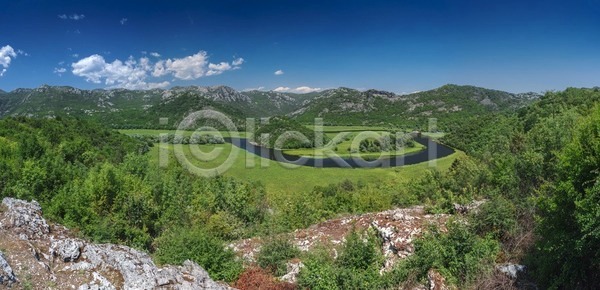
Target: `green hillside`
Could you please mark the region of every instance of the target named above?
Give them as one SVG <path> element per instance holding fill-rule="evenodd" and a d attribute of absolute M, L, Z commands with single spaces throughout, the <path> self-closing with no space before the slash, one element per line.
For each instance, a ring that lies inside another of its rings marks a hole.
<path fill-rule="evenodd" d="M 317 117 L 324 118 L 326 124 L 345 125 L 367 125 L 386 126 L 391 125 L 425 129 L 429 118 L 437 118 L 441 125 L 470 116 L 484 115 L 490 112 L 501 112 L 515 110 L 526 105 L 537 98 L 537 94 L 516 94 L 470 86 L 446 85 L 437 89 L 405 95 L 399 95 L 389 92 L 370 90 L 362 92 L 354 89 L 342 88 L 325 91 L 316 99 L 292 114 L 296 119 L 302 122 L 310 122 Z"/>
<path fill-rule="evenodd" d="M 285 93 L 270 91 L 255 91 L 239 92 L 227 86 L 200 87 L 196 86 L 184 87 L 175 87 L 171 89 L 137 90 L 114 89 L 110 90 L 83 90 L 70 87 L 54 87 L 45 85 L 35 89 L 19 89 L 6 93 L 0 93 L 0 116 L 26 116 L 35 117 L 74 116 L 94 120 L 114 128 L 174 128 L 190 112 L 207 108 L 215 109 L 228 115 L 239 127 L 243 127 L 245 117 L 270 117 L 280 115 L 286 115 L 304 124 L 312 124 L 315 118 L 323 118 L 326 125 L 359 125 L 393 127 L 403 127 L 407 129 L 427 129 L 428 118 L 438 118 L 441 130 L 447 127 L 447 123 L 463 119 L 467 116 L 479 116 L 494 112 L 513 112 L 539 97 L 535 94 L 514 94 L 470 86 L 445 85 L 437 89 L 405 95 L 375 90 L 360 91 L 347 88 L 340 88 L 304 94 Z M 159 123 L 159 118 L 169 118 L 167 125 Z"/>

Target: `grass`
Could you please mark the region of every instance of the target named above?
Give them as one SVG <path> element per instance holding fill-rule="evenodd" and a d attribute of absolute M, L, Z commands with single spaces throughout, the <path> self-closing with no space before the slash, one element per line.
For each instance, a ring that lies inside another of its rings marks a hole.
<path fill-rule="evenodd" d="M 289 168 L 290 164 L 283 164 L 256 156 L 230 144 L 226 143 L 215 145 L 183 145 L 179 147 L 169 144 L 156 144 L 149 154 L 157 167 L 161 155 L 166 163 L 172 166 L 179 166 L 183 164 L 192 169 L 210 169 L 215 168 L 224 163 L 230 153 L 237 154 L 228 169 L 221 169 L 218 174 L 234 177 L 238 179 L 254 182 L 258 181 L 264 184 L 269 195 L 274 196 L 303 193 L 312 190 L 316 185 L 323 186 L 333 183 L 338 183 L 346 179 L 356 182 L 360 181 L 370 183 L 382 182 L 391 183 L 401 183 L 418 178 L 431 168 L 428 162 L 412 165 L 390 168 L 321 168 L 305 167 Z M 447 170 L 455 159 L 463 153 L 458 152 L 446 157 L 436 160 L 434 167 L 443 171 Z M 202 160 L 193 154 L 193 150 L 200 150 L 204 152 L 210 152 L 216 149 L 223 151 L 211 160 Z M 176 158 L 174 150 L 179 152 L 179 158 Z"/>
<path fill-rule="evenodd" d="M 424 145 L 414 142 L 415 146 L 413 147 L 406 147 L 401 150 L 397 151 L 371 152 L 359 152 L 358 147 L 361 139 L 357 139 L 355 143 L 353 139 L 357 136 L 357 133 L 347 132 L 332 133 L 334 132 L 325 134 L 333 140 L 323 148 L 308 148 L 284 150 L 284 153 L 296 156 L 303 156 L 321 158 L 333 155 L 336 155 L 340 157 L 355 157 L 369 158 L 371 159 L 380 157 L 404 155 L 405 154 L 421 151 L 427 149 Z M 389 133 L 382 131 L 374 131 L 378 134 L 384 135 Z"/>
<path fill-rule="evenodd" d="M 227 169 L 221 169 L 218 174 L 252 182 L 262 182 L 270 196 L 286 196 L 290 194 L 297 194 L 310 191 L 316 186 L 323 186 L 333 183 L 338 183 L 346 179 L 356 182 L 374 183 L 383 182 L 397 184 L 416 179 L 432 168 L 429 162 L 392 168 L 324 168 L 302 167 L 290 169 L 288 164 L 281 164 L 277 162 L 262 158 L 230 144 L 226 143 L 215 145 L 181 145 L 180 159 L 191 168 L 213 169 L 224 163 L 230 153 L 238 156 L 233 160 Z M 150 155 L 155 165 L 159 165 L 159 156 L 164 156 L 167 163 L 173 166 L 182 166 L 174 154 L 174 145 L 166 144 L 156 144 L 151 150 Z M 341 132 L 355 132 L 348 134 L 353 135 L 358 131 L 368 130 L 381 132 L 382 128 L 378 127 L 352 126 L 325 126 L 324 131 L 332 139 Z M 457 157 L 464 154 L 458 151 L 452 155 L 436 160 L 433 166 L 439 170 L 446 171 Z M 156 135 L 163 133 L 175 133 L 175 130 L 154 130 L 137 129 L 133 130 L 118 130 L 124 134 Z M 211 160 L 203 160 L 194 155 L 193 151 L 209 152 L 215 150 L 221 150 L 220 154 Z M 348 149 L 351 144 L 351 140 L 344 140 L 336 145 L 338 149 L 337 154 L 341 156 L 350 156 Z M 314 156 L 315 152 L 312 148 L 306 151 L 300 150 L 289 150 L 284 152 L 306 156 Z M 407 148 L 405 153 L 421 150 L 425 147 L 417 143 L 415 148 Z M 185 135 L 190 136 L 194 131 L 185 131 Z M 230 135 L 226 132 L 220 132 L 225 137 Z M 361 154 L 361 157 L 366 158 L 370 154 Z M 240 136 L 244 137 L 246 132 L 240 132 Z M 378 157 L 380 153 L 371 153 Z M 431 137 L 440 137 L 435 135 Z"/>
<path fill-rule="evenodd" d="M 433 133 L 429 132 L 422 132 L 422 135 L 427 136 L 433 139 L 438 139 L 446 135 L 446 133 L 440 132 Z"/>

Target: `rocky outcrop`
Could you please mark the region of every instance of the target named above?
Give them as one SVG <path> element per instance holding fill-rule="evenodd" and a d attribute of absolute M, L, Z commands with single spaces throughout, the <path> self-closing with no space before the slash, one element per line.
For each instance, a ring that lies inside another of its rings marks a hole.
<path fill-rule="evenodd" d="M 296 230 L 292 235 L 292 242 L 302 251 L 310 251 L 315 245 L 331 245 L 334 257 L 336 253 L 335 247 L 345 242 L 345 237 L 352 229 L 363 230 L 371 228 L 382 238 L 382 250 L 386 259 L 380 272 L 389 271 L 398 261 L 410 255 L 414 252 L 413 240 L 421 235 L 424 228 L 431 224 L 443 227 L 448 216 L 427 214 L 423 207 L 417 206 L 412 208 L 402 209 L 395 209 L 381 212 L 365 214 L 330 220 L 317 224 L 305 229 Z M 258 237 L 239 241 L 228 246 L 249 262 L 254 262 L 262 242 Z M 283 277 L 292 277 L 287 275 Z"/>
<path fill-rule="evenodd" d="M 296 283 L 297 279 L 298 274 L 299 275 L 300 271 L 304 266 L 303 262 L 297 261 L 292 261 L 287 263 L 287 274 L 283 275 L 283 276 L 278 278 L 280 279 L 278 280 L 290 283 Z"/>
<path fill-rule="evenodd" d="M 430 269 L 427 274 L 428 282 L 429 286 L 429 290 L 449 290 L 449 288 L 446 284 L 445 278 L 437 271 L 433 269 Z"/>
<path fill-rule="evenodd" d="M 454 203 L 453 205 L 455 214 L 460 214 L 477 213 L 479 210 L 480 206 L 487 202 L 487 200 L 477 200 L 475 201 L 474 201 L 469 204 L 464 204 L 466 205 Z"/>
<path fill-rule="evenodd" d="M 502 273 L 503 273 L 512 279 L 517 279 L 519 275 L 520 274 L 524 272 L 525 272 L 526 268 L 524 265 L 512 264 L 504 264 L 502 265 L 497 265 L 496 268 L 498 270 Z"/>
<path fill-rule="evenodd" d="M 136 289 L 230 289 L 229 287 L 211 280 L 207 272 L 192 261 L 185 261 L 182 266 L 172 266 L 158 267 L 146 253 L 124 246 L 109 244 L 95 244 L 73 237 L 69 230 L 59 225 L 49 225 L 42 216 L 42 210 L 39 204 L 5 197 L 0 206 L 0 247 L 3 251 L 0 255 L 0 285 L 19 283 L 26 283 L 36 289 L 52 288 L 89 290 Z"/>
<path fill-rule="evenodd" d="M 381 270 L 382 272 L 391 270 L 398 260 L 406 258 L 414 252 L 413 242 L 415 238 L 421 235 L 425 226 L 432 223 L 440 225 L 446 220 L 446 216 L 442 215 L 433 215 L 425 214 L 421 207 L 406 209 L 397 209 L 377 214 L 375 219 L 371 222 L 371 226 L 378 234 L 382 240 L 382 249 L 385 259 L 384 265 Z"/>
<path fill-rule="evenodd" d="M 0 285 L 5 285 L 9 286 L 16 282 L 16 278 L 11 267 L 8 263 L 3 253 L 1 251 L 0 253 Z"/>
<path fill-rule="evenodd" d="M 75 239 L 64 239 L 60 240 L 52 241 L 50 249 L 50 254 L 56 256 L 60 257 L 64 262 L 70 262 L 74 261 L 78 259 L 80 255 L 80 251 L 83 246 L 83 242 Z"/>
<path fill-rule="evenodd" d="M 50 227 L 42 217 L 42 210 L 40 205 L 35 200 L 30 203 L 21 200 L 10 198 L 4 198 L 2 204 L 6 207 L 6 211 L 0 220 L 0 229 L 10 230 L 21 239 L 24 240 L 46 238 L 50 230 Z"/>

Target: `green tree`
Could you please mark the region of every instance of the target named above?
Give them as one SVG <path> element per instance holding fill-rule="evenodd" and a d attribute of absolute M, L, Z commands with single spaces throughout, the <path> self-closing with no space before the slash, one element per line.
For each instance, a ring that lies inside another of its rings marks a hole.
<path fill-rule="evenodd" d="M 596 106 L 590 116 L 581 119 L 578 123 L 573 140 L 559 153 L 558 182 L 545 185 L 540 201 L 539 221 L 538 232 L 540 237 L 536 246 L 537 253 L 533 257 L 533 270 L 542 287 L 556 289 L 566 288 L 577 289 L 592 289 L 594 285 L 600 285 L 600 206 L 600 186 L 599 182 L 600 166 L 600 106 Z"/>

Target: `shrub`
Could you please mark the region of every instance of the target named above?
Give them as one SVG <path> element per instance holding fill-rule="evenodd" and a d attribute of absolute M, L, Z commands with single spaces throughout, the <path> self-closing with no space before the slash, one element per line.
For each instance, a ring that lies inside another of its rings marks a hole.
<path fill-rule="evenodd" d="M 472 223 L 477 233 L 481 235 L 491 234 L 496 238 L 506 241 L 508 239 L 515 233 L 517 225 L 516 217 L 515 206 L 507 200 L 501 196 L 498 196 L 480 206 L 480 211 L 473 216 Z"/>
<path fill-rule="evenodd" d="M 291 259 L 296 257 L 300 254 L 298 248 L 294 245 L 288 239 L 280 237 L 276 237 L 267 241 L 262 247 L 257 257 L 257 262 L 259 266 L 269 271 L 276 276 L 281 276 L 287 273 L 287 262 Z"/>
<path fill-rule="evenodd" d="M 235 258 L 235 254 L 229 249 L 225 248 L 223 241 L 207 233 L 203 229 L 180 229 L 168 232 L 164 234 L 155 241 L 157 250 L 155 255 L 158 262 L 164 264 L 179 264 L 189 259 L 197 263 L 205 269 L 209 273 L 211 277 L 218 280 L 233 281 L 238 277 L 242 270 L 242 263 Z"/>
<path fill-rule="evenodd" d="M 382 280 L 379 274 L 379 270 L 382 264 L 383 257 L 379 249 L 379 241 L 373 232 L 367 232 L 366 236 L 353 230 L 346 238 L 346 242 L 342 248 L 340 255 L 336 260 L 332 259 L 328 253 L 323 250 L 317 250 L 304 261 L 305 267 L 302 269 L 298 278 L 299 287 L 311 289 L 377 289 L 382 287 Z"/>
<path fill-rule="evenodd" d="M 448 226 L 448 233 L 443 233 L 438 228 L 433 228 L 421 238 L 415 241 L 415 254 L 403 261 L 387 276 L 387 282 L 393 285 L 398 285 L 413 275 L 420 279 L 425 279 L 429 269 L 437 269 L 452 285 L 467 286 L 484 272 L 491 270 L 499 249 L 499 243 L 488 236 L 484 238 L 479 237 L 470 231 L 466 224 L 456 221 L 449 221 Z"/>

